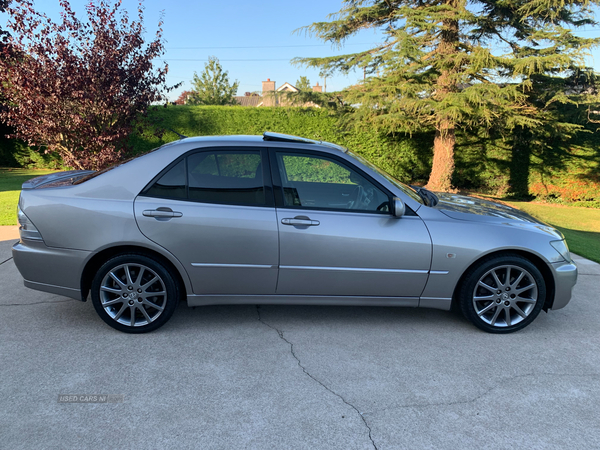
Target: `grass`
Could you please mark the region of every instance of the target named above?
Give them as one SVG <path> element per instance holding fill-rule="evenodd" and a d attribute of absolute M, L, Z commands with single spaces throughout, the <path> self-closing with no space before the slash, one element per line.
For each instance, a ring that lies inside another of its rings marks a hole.
<path fill-rule="evenodd" d="M 17 225 L 17 218 L 16 211 L 22 183 L 32 178 L 42 175 L 55 172 L 51 170 L 19 169 L 4 169 L 0 168 L 0 225 Z"/>
<path fill-rule="evenodd" d="M 600 263 L 600 209 L 596 209 L 527 202 L 511 202 L 507 203 L 516 208 L 520 209 L 545 222 L 559 229 L 565 236 L 568 244 L 571 251 L 590 260 Z"/>

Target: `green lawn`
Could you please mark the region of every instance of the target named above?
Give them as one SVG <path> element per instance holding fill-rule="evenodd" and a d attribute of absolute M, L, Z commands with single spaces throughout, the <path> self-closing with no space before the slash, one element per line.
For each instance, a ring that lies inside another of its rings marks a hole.
<path fill-rule="evenodd" d="M 0 225 L 17 225 L 17 221 L 16 210 L 22 183 L 32 178 L 42 175 L 55 172 L 51 170 L 12 169 L 4 169 L 0 168 Z"/>
<path fill-rule="evenodd" d="M 522 210 L 543 221 L 554 226 L 564 234 L 567 240 L 570 250 L 577 254 L 589 259 L 600 263 L 600 209 L 585 208 L 524 202 L 505 202 L 512 206 Z"/>

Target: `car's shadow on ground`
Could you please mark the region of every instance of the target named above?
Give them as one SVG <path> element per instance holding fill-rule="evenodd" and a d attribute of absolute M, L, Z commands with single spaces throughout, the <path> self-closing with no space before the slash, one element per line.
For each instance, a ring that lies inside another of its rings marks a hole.
<path fill-rule="evenodd" d="M 425 326 L 434 324 L 444 328 L 469 327 L 469 323 L 458 311 L 445 311 L 402 307 L 290 305 L 221 305 L 201 306 L 189 308 L 183 301 L 177 309 L 169 322 L 164 326 L 172 331 L 176 330 L 187 331 L 200 328 L 218 326 L 233 326 L 251 321 L 262 322 L 278 328 L 282 327 L 295 328 L 299 326 L 315 328 L 341 327 L 358 327 L 366 324 L 376 327 L 414 327 Z"/>

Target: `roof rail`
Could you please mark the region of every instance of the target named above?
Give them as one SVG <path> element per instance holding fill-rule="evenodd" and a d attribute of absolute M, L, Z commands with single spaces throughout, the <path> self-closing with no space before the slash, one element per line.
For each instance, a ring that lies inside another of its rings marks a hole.
<path fill-rule="evenodd" d="M 339 150 L 345 153 L 349 150 L 342 146 L 332 143 L 325 141 L 319 140 L 319 141 L 311 139 L 285 134 L 266 131 L 263 134 L 263 140 L 268 141 L 275 141 L 297 143 L 316 144 L 325 146 Z"/>

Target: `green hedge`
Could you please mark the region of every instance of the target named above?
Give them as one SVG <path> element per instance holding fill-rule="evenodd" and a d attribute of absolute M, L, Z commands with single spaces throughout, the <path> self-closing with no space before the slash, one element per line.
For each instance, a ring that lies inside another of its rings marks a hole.
<path fill-rule="evenodd" d="M 218 106 L 192 106 L 172 105 L 168 107 L 151 107 L 147 122 L 130 140 L 134 155 L 142 153 L 179 138 L 170 129 L 187 136 L 244 134 L 259 135 L 268 130 L 338 143 L 360 154 L 404 182 L 418 184 L 426 184 L 431 169 L 433 134 L 426 132 L 409 136 L 403 134 L 392 136 L 385 135 L 370 127 L 350 132 L 341 130 L 336 117 L 326 110 L 314 108 L 265 108 Z M 574 202 L 583 206 L 600 206 L 600 133 L 582 133 L 570 147 L 538 154 L 527 149 L 515 148 L 509 137 L 493 139 L 482 136 L 457 135 L 456 163 L 453 184 L 461 189 L 467 189 L 502 196 L 518 191 L 522 197 L 529 195 L 545 200 L 559 202 Z M 60 160 L 52 155 L 41 155 L 21 143 L 0 138 L 0 166 L 17 167 L 60 168 Z"/>
<path fill-rule="evenodd" d="M 166 107 L 155 107 L 151 109 L 148 120 L 152 125 L 146 126 L 143 132 L 132 137 L 131 143 L 136 154 L 150 150 L 165 143 L 178 139 L 177 134 L 167 130 L 161 137 L 157 136 L 157 132 L 170 129 L 187 136 L 244 134 L 249 135 L 260 135 L 265 131 L 297 135 L 308 138 L 333 142 L 347 147 L 363 156 L 403 181 L 408 182 L 426 182 L 431 166 L 431 147 L 434 137 L 430 134 L 390 137 L 382 134 L 373 129 L 366 129 L 359 132 L 343 132 L 338 125 L 337 118 L 324 109 L 310 108 L 253 107 L 189 106 L 178 105 Z"/>

